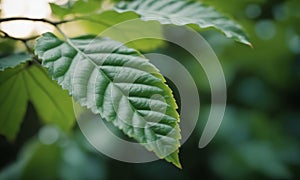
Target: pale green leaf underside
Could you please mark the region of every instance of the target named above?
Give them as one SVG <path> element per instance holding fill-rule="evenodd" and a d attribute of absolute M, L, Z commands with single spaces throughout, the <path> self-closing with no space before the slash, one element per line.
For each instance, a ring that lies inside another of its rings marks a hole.
<path fill-rule="evenodd" d="M 31 58 L 29 54 L 24 53 L 21 53 L 17 54 L 13 54 L 6 57 L 0 58 L 0 71 L 2 71 L 6 69 L 7 68 L 12 68 L 20 64 L 30 60 Z"/>
<path fill-rule="evenodd" d="M 60 40 L 51 33 L 45 33 L 38 41 L 35 52 L 42 61 L 44 66 L 49 70 L 50 74 L 63 88 L 68 90 L 72 97 L 82 105 L 87 107 L 122 130 L 126 134 L 135 139 L 149 150 L 154 152 L 158 157 L 163 158 L 179 167 L 178 151 L 180 135 L 178 122 L 180 117 L 176 111 L 177 106 L 170 89 L 165 83 L 165 79 L 151 63 L 134 50 L 124 46 L 120 43 L 107 38 L 99 38 L 83 37 L 71 39 L 67 43 Z"/>
<path fill-rule="evenodd" d="M 115 10 L 121 13 L 124 12 L 132 11 L 140 15 L 142 19 L 146 21 L 153 20 L 158 21 L 163 24 L 172 24 L 181 26 L 183 25 L 194 24 L 202 28 L 213 28 L 223 33 L 226 37 L 231 38 L 237 41 L 251 46 L 251 44 L 240 26 L 230 19 L 224 16 L 219 13 L 213 8 L 200 2 L 180 0 L 135 0 L 131 2 L 127 2 L 123 1 L 115 5 Z"/>
<path fill-rule="evenodd" d="M 75 119 L 72 107 L 72 103 L 71 99 L 66 92 L 65 92 L 47 76 L 43 70 L 33 65 L 32 66 L 24 65 L 20 65 L 15 68 L 6 70 L 0 73 L 0 134 L 4 135 L 11 141 L 15 139 L 20 127 L 22 121 L 26 112 L 28 101 L 32 102 L 42 121 L 45 123 L 55 124 L 65 130 L 70 129 L 73 125 Z"/>
<path fill-rule="evenodd" d="M 54 3 L 49 3 L 52 13 L 57 16 L 61 18 L 63 18 L 68 15 L 73 14 L 71 15 L 80 14 L 88 14 L 97 10 L 100 9 L 101 5 L 101 1 L 99 0 L 78 0 L 76 1 L 69 1 L 65 4 L 61 5 L 58 5 Z"/>
<path fill-rule="evenodd" d="M 149 51 L 155 49 L 164 45 L 164 42 L 160 39 L 163 39 L 163 31 L 160 22 L 147 22 L 140 20 L 139 16 L 133 12 L 123 13 L 121 14 L 112 10 L 108 10 L 110 11 L 105 11 L 98 14 L 92 14 L 87 17 L 80 17 L 88 21 L 80 22 L 83 24 L 83 28 L 88 32 L 92 34 L 99 34 L 105 32 L 100 36 L 106 36 L 121 42 L 126 43 L 126 46 L 142 51 Z M 146 37 L 158 37 L 154 39 Z"/>
<path fill-rule="evenodd" d="M 42 69 L 36 66 L 32 66 L 25 71 L 24 72 L 26 85 L 29 98 L 33 105 L 37 113 L 43 122 L 47 124 L 54 124 L 66 131 L 71 129 L 73 127 L 75 120 L 72 103 L 72 99 L 68 96 L 68 92 L 63 90 L 58 86 L 56 82 L 53 82 L 44 69 Z"/>
<path fill-rule="evenodd" d="M 8 69 L 0 73 L 0 114 L 0 134 L 6 136 L 10 141 L 14 140 L 18 132 L 23 118 L 26 112 L 27 107 L 27 103 L 28 97 L 26 91 L 26 86 L 24 82 L 24 76 L 23 71 L 24 67 L 23 65 L 13 69 Z"/>

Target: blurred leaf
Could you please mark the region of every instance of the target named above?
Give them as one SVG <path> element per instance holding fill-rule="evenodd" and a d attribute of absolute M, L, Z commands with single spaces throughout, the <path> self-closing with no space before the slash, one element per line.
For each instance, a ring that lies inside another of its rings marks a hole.
<path fill-rule="evenodd" d="M 0 179 L 105 179 L 105 169 L 102 161 L 93 154 L 91 154 L 78 146 L 82 142 L 74 136 L 70 136 L 61 131 L 56 127 L 54 126 L 50 128 L 56 128 L 59 135 L 55 142 L 51 144 L 43 144 L 40 138 L 40 134 L 45 128 L 49 128 L 51 126 L 46 126 L 41 129 L 39 133 L 39 138 L 34 138 L 27 142 L 18 155 L 17 159 L 15 162 L 1 170 L 0 175 Z M 50 139 L 51 134 L 46 134 Z M 77 131 L 76 134 L 80 134 Z"/>
<path fill-rule="evenodd" d="M 128 48 L 116 41 L 106 38 L 99 38 L 81 37 L 70 40 L 66 43 L 60 40 L 51 33 L 45 33 L 38 41 L 35 51 L 39 58 L 43 60 L 43 64 L 49 71 L 53 79 L 57 80 L 60 85 L 65 89 L 67 89 L 76 101 L 92 110 L 93 113 L 98 114 L 105 119 L 121 129 L 126 134 L 144 145 L 148 150 L 153 151 L 159 158 L 163 158 L 180 168 L 180 163 L 178 157 L 178 152 L 180 135 L 178 122 L 179 116 L 176 110 L 177 106 L 171 90 L 165 83 L 165 79 L 150 62 L 133 49 Z"/>
<path fill-rule="evenodd" d="M 68 130 L 73 127 L 74 123 L 74 119 L 75 119 L 73 110 L 72 101 L 69 96 L 67 91 L 63 91 L 60 86 L 58 86 L 55 82 L 51 80 L 44 70 L 35 66 L 31 66 L 28 70 L 24 72 L 27 88 L 28 86 L 28 95 L 36 110 L 40 118 L 46 123 L 56 124 L 64 130 Z"/>
<path fill-rule="evenodd" d="M 14 51 L 15 47 L 16 41 L 6 38 L 0 38 L 0 57 L 8 56 L 9 55 Z"/>
<path fill-rule="evenodd" d="M 273 92 L 269 89 L 268 89 L 267 85 L 263 83 L 260 79 L 252 77 L 248 77 L 250 78 L 245 78 L 241 81 L 239 81 L 237 86 L 235 87 L 238 88 L 234 92 L 235 95 L 238 101 L 250 107 L 255 107 L 260 108 L 265 110 L 269 110 L 275 107 L 277 107 L 276 99 L 273 94 Z M 263 97 L 265 98 L 260 98 Z"/>
<path fill-rule="evenodd" d="M 21 122 L 26 112 L 28 96 L 27 95 L 27 89 L 24 80 L 24 74 L 23 70 L 27 68 L 27 66 L 21 65 L 16 68 L 12 69 L 8 69 L 0 73 L 0 98 L 1 102 L 0 107 L 1 116 L 0 121 L 0 134 L 5 135 L 10 141 L 14 140 L 19 130 Z"/>
<path fill-rule="evenodd" d="M 287 167 L 277 154 L 269 143 L 259 142 L 254 142 L 256 141 L 252 142 L 249 142 L 240 146 L 239 151 L 239 152 L 242 156 L 244 161 L 248 164 L 250 168 L 262 173 L 273 179 L 287 179 L 291 178 L 291 174 Z"/>
<path fill-rule="evenodd" d="M 208 28 L 212 28 L 217 30 L 225 35 L 226 37 L 231 38 L 237 41 L 251 46 L 251 44 L 240 26 L 230 19 L 220 14 L 214 9 L 211 7 L 199 2 L 188 1 L 168 0 L 161 1 L 153 0 L 136 0 L 132 2 L 126 2 L 124 1 L 117 4 L 114 8 L 119 12 L 125 12 L 132 11 L 140 15 L 141 15 L 142 20 L 148 21 L 152 20 L 156 20 L 163 24 L 173 24 L 181 26 L 184 25 L 193 24 L 198 26 L 204 29 Z"/>
<path fill-rule="evenodd" d="M 7 68 L 12 68 L 18 65 L 27 61 L 31 60 L 31 56 L 29 54 L 25 53 L 20 53 L 18 54 L 14 54 L 4 57 L 0 58 L 0 71 L 2 71 L 6 69 Z"/>
<path fill-rule="evenodd" d="M 72 9 L 73 13 L 77 13 L 81 14 L 90 13 L 95 11 L 99 9 L 101 5 L 101 1 L 99 0 L 79 0 L 75 2 L 71 9 Z"/>
<path fill-rule="evenodd" d="M 102 0 L 78 0 L 76 1 L 68 1 L 66 4 L 62 5 L 58 5 L 54 3 L 50 3 L 50 6 L 53 14 L 60 18 L 64 18 L 64 16 L 71 14 L 88 14 L 94 12 L 99 9 L 100 9 L 101 3 Z"/>
<path fill-rule="evenodd" d="M 48 145 L 44 145 L 40 143 L 37 143 L 35 149 L 33 149 L 31 157 L 23 168 L 22 173 L 22 179 L 39 179 L 43 176 L 43 179 L 58 179 L 60 161 L 61 157 L 61 150 L 58 146 L 52 145 L 53 146 Z"/>
<path fill-rule="evenodd" d="M 260 173 L 267 177 L 274 179 L 284 179 L 293 177 L 289 168 L 289 163 L 285 160 L 292 157 L 297 159 L 298 157 L 297 153 L 291 153 L 291 146 L 296 152 L 300 148 L 289 142 L 291 139 L 284 134 L 281 130 L 278 124 L 273 122 L 271 123 L 265 115 L 259 111 L 247 110 L 242 110 L 244 109 L 228 106 L 223 122 L 216 140 L 223 144 L 222 145 L 223 150 L 217 150 L 211 159 L 212 165 L 215 171 L 227 179 L 239 179 L 246 176 L 251 173 L 255 174 Z M 231 173 L 232 168 L 233 169 L 237 170 L 237 173 Z M 285 155 L 288 150 L 289 156 Z"/>
<path fill-rule="evenodd" d="M 34 105 L 37 112 L 41 118 L 45 123 L 53 123 L 65 130 L 68 130 L 72 127 L 75 120 L 72 106 L 72 102 L 66 91 L 64 91 L 54 82 L 47 76 L 43 70 L 35 66 L 22 65 L 12 69 L 8 69 L 0 73 L 0 98 L 1 102 L 0 109 L 1 114 L 0 125 L 0 133 L 6 136 L 11 141 L 15 139 L 20 127 L 23 118 L 26 112 L 27 106 L 27 101 L 31 101 Z"/>
<path fill-rule="evenodd" d="M 19 154 L 18 153 L 18 158 L 15 162 L 1 170 L 0 175 L 0 179 L 21 179 L 22 173 L 24 168 L 28 162 L 32 157 L 35 152 L 35 151 L 38 146 L 38 142 L 30 141 L 23 146 Z"/>
<path fill-rule="evenodd" d="M 89 16 L 81 19 L 88 20 L 90 22 L 84 22 L 83 27 L 89 32 L 95 34 L 101 34 L 101 36 L 107 36 L 115 40 L 125 43 L 129 47 L 144 51 L 149 51 L 157 48 L 165 44 L 161 39 L 163 39 L 163 35 L 162 28 L 160 24 L 156 22 L 145 22 L 139 19 L 138 15 L 131 12 L 125 13 L 120 14 L 114 11 L 106 11 L 99 14 L 94 14 Z M 156 39 L 146 38 L 148 37 L 156 37 Z"/>
<path fill-rule="evenodd" d="M 72 12 L 68 9 L 71 8 L 67 5 L 60 5 L 62 6 L 53 3 L 49 3 L 51 8 L 52 14 L 53 14 L 58 17 L 62 19 L 65 16 L 71 13 Z"/>

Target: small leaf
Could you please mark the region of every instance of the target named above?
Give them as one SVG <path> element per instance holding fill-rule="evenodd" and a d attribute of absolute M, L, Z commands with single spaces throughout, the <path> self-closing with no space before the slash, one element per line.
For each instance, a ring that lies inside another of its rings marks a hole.
<path fill-rule="evenodd" d="M 223 33 L 226 37 L 231 38 L 237 41 L 251 46 L 251 44 L 240 26 L 230 19 L 220 14 L 213 8 L 200 2 L 189 1 L 179 0 L 165 0 L 161 1 L 155 0 L 135 0 L 131 2 L 123 1 L 115 5 L 115 10 L 121 13 L 131 11 L 136 13 L 140 15 L 142 20 L 148 21 L 153 20 L 158 21 L 163 24 L 172 24 L 181 26 L 184 25 L 194 24 L 204 29 L 209 28 L 213 28 Z"/>
<path fill-rule="evenodd" d="M 176 110 L 177 106 L 172 94 L 171 89 L 165 84 L 165 80 L 156 68 L 146 59 L 133 49 L 127 48 L 120 43 L 107 38 L 87 38 L 87 36 L 68 40 L 67 43 L 60 40 L 51 33 L 45 33 L 38 41 L 35 52 L 42 61 L 44 66 L 48 69 L 50 74 L 63 88 L 68 90 L 75 100 L 79 102 L 82 106 L 86 106 L 94 112 L 121 129 L 127 135 L 133 138 L 143 145 L 149 150 L 154 152 L 158 157 L 163 158 L 179 167 L 180 167 L 178 156 L 180 133 L 178 122 L 179 116 Z"/>
<path fill-rule="evenodd" d="M 0 58 L 0 71 L 4 71 L 7 68 L 12 68 L 18 65 L 27 61 L 31 60 L 31 58 L 29 54 L 24 53 L 20 53 L 18 54 L 14 54 L 4 57 Z"/>

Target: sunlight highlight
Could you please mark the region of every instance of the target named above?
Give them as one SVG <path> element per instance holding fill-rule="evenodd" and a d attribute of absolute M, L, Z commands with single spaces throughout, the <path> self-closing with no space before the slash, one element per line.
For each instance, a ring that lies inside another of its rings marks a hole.
<path fill-rule="evenodd" d="M 49 0 L 2 0 L 1 7 L 2 5 L 2 12 L 1 17 L 5 18 L 6 17 L 19 17 L 40 18 L 49 18 L 51 14 L 51 10 L 49 4 L 48 5 Z M 44 23 L 39 22 L 21 21 L 16 21 L 12 22 L 6 22 L 1 24 L 1 29 L 9 34 L 9 35 L 20 38 L 23 38 L 53 30 L 53 28 L 48 25 Z"/>

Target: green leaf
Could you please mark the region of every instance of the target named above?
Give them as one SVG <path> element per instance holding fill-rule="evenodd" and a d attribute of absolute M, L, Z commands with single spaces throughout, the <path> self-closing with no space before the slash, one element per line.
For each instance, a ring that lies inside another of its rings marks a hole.
<path fill-rule="evenodd" d="M 121 14 L 114 11 L 106 11 L 99 14 L 93 14 L 83 19 L 88 20 L 88 21 L 83 22 L 83 26 L 89 33 L 98 34 L 102 33 L 102 32 L 106 33 L 101 36 L 107 36 L 113 39 L 121 42 L 126 43 L 126 46 L 143 51 L 147 51 L 152 50 L 164 45 L 164 41 L 162 41 L 163 37 L 163 33 L 161 25 L 157 22 L 145 22 L 139 19 L 139 16 L 131 12 Z M 156 39 L 144 38 L 146 37 L 157 37 Z M 131 41 L 134 39 L 138 39 L 139 40 Z M 109 28 L 109 31 L 105 31 L 105 30 Z"/>
<path fill-rule="evenodd" d="M 20 65 L 13 69 L 8 69 L 0 73 L 0 111 L 1 115 L 0 122 L 0 134 L 5 135 L 11 142 L 15 139 L 20 127 L 23 118 L 26 112 L 28 100 L 32 102 L 38 114 L 45 123 L 55 124 L 64 130 L 68 130 L 72 127 L 75 120 L 71 98 L 69 96 L 67 92 L 62 90 L 60 86 L 59 86 L 48 77 L 43 70 L 36 66 L 32 65 Z"/>
<path fill-rule="evenodd" d="M 49 3 L 52 13 L 53 14 L 58 17 L 62 19 L 65 18 L 63 17 L 71 13 L 71 11 L 67 9 L 71 8 L 68 6 L 70 5 L 60 5 L 62 6 L 53 3 Z"/>
<path fill-rule="evenodd" d="M 19 130 L 21 122 L 26 112 L 28 96 L 27 95 L 26 86 L 24 82 L 23 71 L 27 66 L 21 65 L 16 68 L 12 69 L 8 69 L 0 73 L 0 103 L 1 101 L 0 108 L 1 115 L 0 122 L 0 134 L 4 135 L 11 141 L 15 138 Z"/>
<path fill-rule="evenodd" d="M 73 14 L 74 13 L 84 14 L 93 12 L 99 9 L 100 9 L 101 1 L 97 0 L 80 0 L 76 1 L 72 7 Z"/>
<path fill-rule="evenodd" d="M 32 145 L 32 147 L 28 147 L 28 148 L 32 148 L 33 152 L 32 151 L 30 155 L 32 156 L 30 157 L 24 166 L 24 169 L 22 169 L 21 179 L 38 179 L 42 177 L 46 177 L 50 179 L 58 179 L 57 175 L 59 171 L 59 166 L 61 165 L 59 160 L 62 159 L 62 155 L 61 148 L 57 145 L 43 145 L 42 143 L 38 142 L 34 142 L 32 143 L 37 143 Z"/>
<path fill-rule="evenodd" d="M 81 139 L 83 135 L 78 129 L 70 135 L 65 133 L 55 126 L 44 126 L 39 131 L 39 138 L 34 137 L 26 142 L 18 152 L 16 159 L 8 165 L 0 169 L 0 180 L 25 180 L 29 179 L 64 180 L 73 180 L 85 179 L 90 180 L 99 179 L 97 180 L 107 179 L 104 166 L 105 162 L 95 156 L 95 154 L 91 154 L 89 150 Z M 52 139 L 53 135 L 57 137 L 56 141 L 47 142 L 46 138 Z M 61 142 L 64 142 L 63 146 Z"/>
<path fill-rule="evenodd" d="M 222 15 L 215 10 L 211 7 L 200 2 L 189 1 L 179 0 L 165 0 L 161 1 L 155 0 L 135 0 L 131 2 L 127 2 L 123 1 L 115 5 L 115 10 L 121 13 L 131 11 L 136 13 L 140 15 L 142 20 L 148 21 L 153 20 L 158 21 L 163 24 L 172 24 L 181 26 L 184 25 L 196 25 L 201 28 L 213 28 L 224 34 L 226 37 L 231 38 L 237 41 L 251 46 L 251 44 L 240 26 L 230 19 Z"/>
<path fill-rule="evenodd" d="M 0 56 L 1 58 L 11 54 L 11 52 L 13 52 L 16 47 L 15 48 L 16 41 L 11 39 L 5 38 L 0 38 Z"/>
<path fill-rule="evenodd" d="M 25 78 L 26 83 L 28 88 L 28 93 L 30 100 L 33 104 L 38 114 L 42 121 L 48 124 L 55 124 L 61 128 L 66 131 L 73 127 L 74 123 L 74 116 L 72 102 L 69 96 L 67 91 L 63 91 L 60 86 L 58 86 L 56 82 L 53 82 L 45 72 L 44 70 L 36 66 L 31 66 L 28 70 L 24 72 Z"/>
<path fill-rule="evenodd" d="M 102 0 L 78 0 L 74 2 L 70 1 L 69 0 L 66 4 L 60 5 L 58 5 L 54 3 L 49 3 L 53 14 L 59 17 L 59 18 L 63 18 L 67 15 L 72 14 L 88 14 L 94 12 L 99 9 L 100 9 Z"/>
<path fill-rule="evenodd" d="M 120 43 L 107 38 L 99 38 L 81 37 L 67 40 L 67 43 L 62 41 L 50 33 L 45 33 L 38 41 L 36 47 L 35 52 L 42 61 L 44 66 L 48 69 L 53 79 L 57 80 L 59 84 L 71 94 L 75 100 L 83 106 L 87 107 L 122 130 L 127 135 L 133 138 L 143 145 L 149 150 L 154 152 L 158 157 L 163 158 L 179 167 L 180 165 L 178 154 L 180 131 L 178 123 L 179 116 L 176 110 L 177 106 L 171 90 L 165 83 L 165 79 L 153 65 L 146 59 L 133 49 L 127 48 Z"/>
<path fill-rule="evenodd" d="M 45 179 L 62 179 L 57 177 L 59 173 L 59 168 L 63 161 L 62 154 L 62 147 L 58 145 L 58 143 L 47 145 L 43 144 L 36 138 L 30 140 L 24 145 L 20 151 L 16 160 L 11 164 L 0 170 L 0 179 L 39 179 L 42 177 L 48 177 Z"/>
<path fill-rule="evenodd" d="M 29 54 L 24 53 L 20 53 L 18 54 L 14 54 L 4 57 L 0 58 L 0 71 L 4 71 L 7 68 L 12 68 L 20 64 L 30 60 L 31 58 Z"/>

